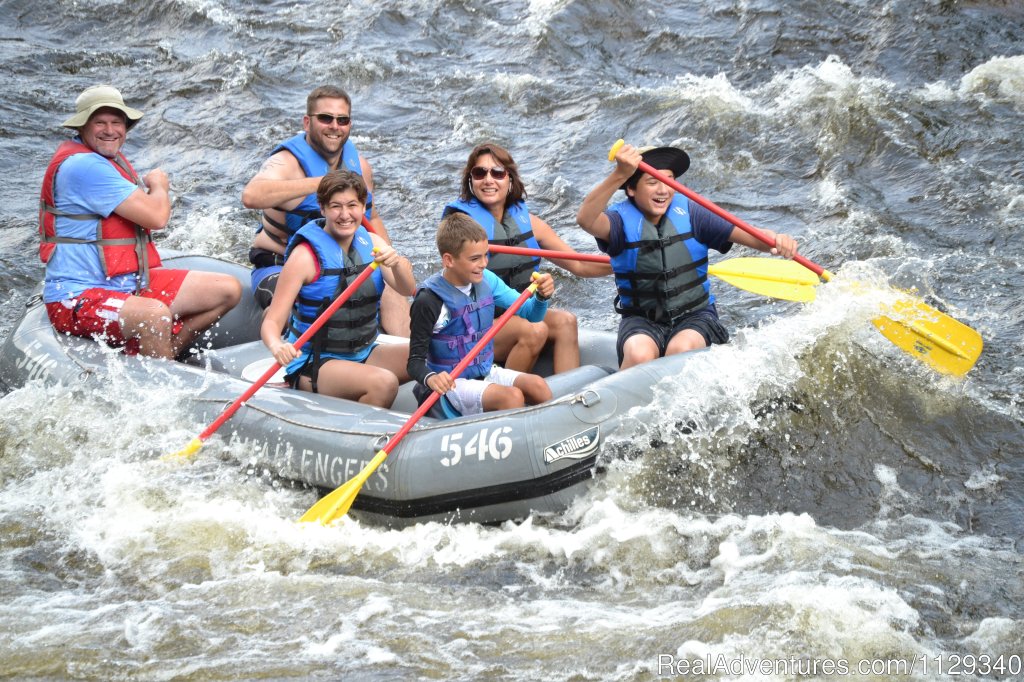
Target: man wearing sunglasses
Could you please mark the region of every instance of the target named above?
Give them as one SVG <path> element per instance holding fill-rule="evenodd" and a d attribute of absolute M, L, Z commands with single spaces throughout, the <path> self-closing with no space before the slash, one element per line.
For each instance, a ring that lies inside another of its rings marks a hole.
<path fill-rule="evenodd" d="M 293 234 L 308 222 L 322 218 L 316 196 L 317 188 L 322 177 L 331 170 L 346 169 L 361 175 L 368 189 L 366 216 L 377 234 L 390 243 L 390 238 L 373 201 L 373 174 L 369 162 L 361 156 L 350 138 L 352 128 L 351 99 L 345 91 L 333 86 L 319 86 L 308 95 L 303 131 L 279 144 L 242 191 L 242 203 L 248 208 L 262 210 L 261 222 L 249 253 L 253 265 L 252 284 L 253 295 L 262 308 L 269 307 L 283 264 L 286 247 Z M 381 321 L 385 332 L 402 336 L 409 335 L 409 301 L 388 287 L 381 298 Z"/>

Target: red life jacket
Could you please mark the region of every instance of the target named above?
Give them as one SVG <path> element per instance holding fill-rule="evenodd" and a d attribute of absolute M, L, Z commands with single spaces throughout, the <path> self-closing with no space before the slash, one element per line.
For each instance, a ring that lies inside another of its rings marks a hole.
<path fill-rule="evenodd" d="M 149 231 L 114 213 L 105 218 L 97 214 L 70 214 L 57 210 L 54 191 L 56 176 L 60 165 L 70 156 L 81 153 L 93 153 L 92 149 L 77 141 L 67 140 L 60 145 L 51 160 L 44 176 L 41 193 L 39 216 L 39 229 L 41 240 L 39 250 L 41 260 L 45 263 L 49 261 L 58 244 L 92 244 L 97 246 L 100 260 L 105 273 L 109 277 L 137 272 L 140 276 L 139 289 L 147 285 L 149 269 L 159 267 L 161 262 Z M 62 216 L 78 220 L 93 219 L 97 221 L 96 238 L 89 240 L 57 236 L 55 228 L 56 216 Z M 137 174 L 124 156 L 118 152 L 117 159 L 108 159 L 124 178 L 142 187 Z"/>

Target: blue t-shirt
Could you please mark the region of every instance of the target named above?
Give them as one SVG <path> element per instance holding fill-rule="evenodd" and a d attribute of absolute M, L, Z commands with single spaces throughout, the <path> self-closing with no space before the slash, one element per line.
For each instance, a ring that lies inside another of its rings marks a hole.
<path fill-rule="evenodd" d="M 54 191 L 56 208 L 62 212 L 74 214 L 97 214 L 108 218 L 139 186 L 124 178 L 107 158 L 95 153 L 84 153 L 71 156 L 62 163 L 57 171 Z M 47 266 L 43 297 L 47 304 L 76 296 L 88 289 L 96 287 L 130 293 L 135 292 L 137 275 L 131 273 L 108 278 L 103 269 L 97 246 L 89 244 L 58 244 Z M 93 240 L 97 238 L 97 223 L 96 219 L 76 220 L 58 215 L 54 223 L 57 236 Z"/>
<path fill-rule="evenodd" d="M 690 217 L 692 232 L 695 239 L 709 248 L 724 254 L 730 250 L 733 244 L 729 239 L 735 226 L 716 214 L 689 199 L 688 208 Z M 610 226 L 609 240 L 596 239 L 600 250 L 613 257 L 620 254 L 625 246 L 622 217 L 616 212 L 608 210 L 604 214 L 609 218 Z"/>

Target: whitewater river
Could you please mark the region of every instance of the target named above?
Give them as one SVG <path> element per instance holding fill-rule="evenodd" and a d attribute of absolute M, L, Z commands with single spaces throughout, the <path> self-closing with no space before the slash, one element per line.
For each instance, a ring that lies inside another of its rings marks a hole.
<path fill-rule="evenodd" d="M 837 274 L 812 304 L 775 302 L 717 283 L 720 307 L 734 342 L 703 354 L 660 386 L 657 402 L 636 415 L 636 431 L 601 454 L 608 470 L 566 514 L 495 527 L 422 525 L 394 532 L 350 521 L 330 529 L 294 523 L 316 497 L 251 464 L 254 455 L 214 437 L 191 466 L 171 467 L 158 456 L 187 444 L 205 425 L 185 416 L 180 387 L 113 380 L 103 394 L 31 384 L 0 397 L 0 677 L 49 680 L 390 679 L 488 680 L 819 679 L 1020 679 L 1024 644 L 1024 343 L 1024 8 L 1011 0 L 610 0 L 302 2 L 222 0 L 0 0 L 0 338 L 8 336 L 42 277 L 34 233 L 40 180 L 78 93 L 91 84 L 113 83 L 145 114 L 125 150 L 139 170 L 161 167 L 171 176 L 175 212 L 160 246 L 244 261 L 256 219 L 240 202 L 240 191 L 273 144 L 299 129 L 306 93 L 320 83 L 340 84 L 354 97 L 354 140 L 375 167 L 379 212 L 420 278 L 437 268 L 431 237 L 470 147 L 490 138 L 510 147 L 527 181 L 531 206 L 580 251 L 595 248 L 573 221 L 582 197 L 611 169 L 604 155 L 615 140 L 683 146 L 694 160 L 684 182 L 755 225 L 794 234 L 806 255 Z M 962 381 L 942 376 L 917 363 L 876 332 L 870 321 L 892 296 L 889 286 L 916 287 L 925 300 L 982 333 L 986 346 L 978 364 Z M 579 280 L 561 272 L 558 296 L 588 327 L 615 329 L 610 281 Z"/>

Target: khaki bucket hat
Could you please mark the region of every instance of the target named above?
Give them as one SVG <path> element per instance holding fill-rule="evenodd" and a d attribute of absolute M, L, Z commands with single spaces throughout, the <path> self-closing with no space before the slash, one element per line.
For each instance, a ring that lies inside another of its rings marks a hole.
<path fill-rule="evenodd" d="M 76 98 L 76 114 L 65 121 L 62 126 L 72 128 L 79 128 L 85 125 L 93 113 L 99 109 L 104 107 L 116 109 L 124 113 L 126 117 L 126 129 L 131 129 L 143 115 L 142 112 L 125 105 L 121 93 L 114 87 L 107 85 L 100 85 L 87 88 Z"/>

